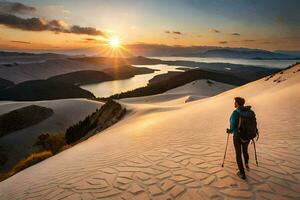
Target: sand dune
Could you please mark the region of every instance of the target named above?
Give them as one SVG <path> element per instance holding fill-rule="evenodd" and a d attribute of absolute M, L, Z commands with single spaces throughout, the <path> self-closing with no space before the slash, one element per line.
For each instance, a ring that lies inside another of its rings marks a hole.
<path fill-rule="evenodd" d="M 266 80 L 265 78 L 225 92 L 213 97 L 206 98 L 188 103 L 169 105 L 158 104 L 136 103 L 126 100 L 122 101 L 131 112 L 124 119 L 114 126 L 78 145 L 23 171 L 0 183 L 0 199 L 129 199 L 300 199 L 300 145 L 299 141 L 300 123 L 300 92 L 300 64 Z M 236 167 L 231 138 L 224 170 L 221 166 L 226 136 L 225 130 L 228 125 L 228 118 L 233 109 L 233 100 L 234 96 L 243 96 L 256 112 L 261 135 L 257 145 L 259 163 L 258 167 L 254 165 L 252 146 L 250 144 L 250 163 L 251 171 L 247 172 L 248 180 L 243 182 L 235 175 Z"/>
<path fill-rule="evenodd" d="M 10 67 L 0 66 L 0 78 L 12 81 L 16 84 L 22 82 L 30 80 L 45 79 L 54 76 L 67 73 L 84 70 L 100 70 L 101 64 L 96 66 L 91 64 L 81 62 L 69 59 L 59 59 L 47 60 L 43 62 L 20 64 L 16 66 Z"/>
<path fill-rule="evenodd" d="M 88 100 L 84 99 L 65 99 L 63 100 L 42 101 L 26 102 L 0 102 L 0 115 L 25 106 L 32 105 L 37 105 L 50 108 L 54 111 L 54 114 L 49 118 L 35 125 L 9 134 L 0 138 L 0 143 L 1 149 L 10 159 L 3 168 L 7 168 L 14 164 L 18 159 L 27 155 L 32 152 L 38 150 L 32 145 L 37 141 L 37 137 L 41 134 L 61 134 L 65 132 L 66 128 L 76 123 L 95 111 L 95 110 L 103 105 L 103 103 Z"/>

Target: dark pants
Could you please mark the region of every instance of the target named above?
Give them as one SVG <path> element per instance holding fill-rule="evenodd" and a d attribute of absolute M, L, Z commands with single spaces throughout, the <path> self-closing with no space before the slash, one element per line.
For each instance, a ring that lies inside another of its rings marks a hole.
<path fill-rule="evenodd" d="M 242 153 L 243 151 L 243 155 L 245 163 L 246 164 L 248 164 L 249 159 L 248 150 L 248 146 L 250 141 L 244 143 L 243 144 L 239 138 L 237 138 L 233 137 L 233 141 L 235 149 L 236 155 L 236 161 L 240 172 L 243 174 L 245 173 L 243 163 L 242 157 Z"/>

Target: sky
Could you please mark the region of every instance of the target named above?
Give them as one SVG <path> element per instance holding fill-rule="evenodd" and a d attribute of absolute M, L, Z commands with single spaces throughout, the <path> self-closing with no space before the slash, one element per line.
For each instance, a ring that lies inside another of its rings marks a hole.
<path fill-rule="evenodd" d="M 270 50 L 300 50 L 300 16 L 299 12 L 300 0 L 83 0 L 34 0 L 6 1 L 0 0 L 0 49 L 70 49 L 96 47 L 105 44 L 110 37 L 119 37 L 123 45 L 140 43 L 147 44 L 161 44 L 166 45 L 241 47 L 256 48 Z"/>

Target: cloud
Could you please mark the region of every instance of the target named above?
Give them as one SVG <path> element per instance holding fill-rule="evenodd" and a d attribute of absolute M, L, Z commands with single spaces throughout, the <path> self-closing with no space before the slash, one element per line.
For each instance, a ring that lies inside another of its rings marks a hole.
<path fill-rule="evenodd" d="M 104 34 L 103 32 L 96 29 L 97 28 L 89 27 L 82 27 L 75 25 L 73 25 L 70 29 L 70 33 L 79 34 L 94 35 L 94 36 L 101 35 L 103 36 Z"/>
<path fill-rule="evenodd" d="M 9 42 L 15 43 L 28 44 L 33 44 L 31 42 L 21 41 L 11 41 Z"/>
<path fill-rule="evenodd" d="M 66 33 L 83 34 L 96 36 L 97 35 L 103 36 L 104 34 L 103 32 L 96 29 L 92 27 L 81 27 L 76 25 L 72 25 L 69 29 L 66 25 L 62 20 L 52 20 L 48 21 L 42 18 L 22 18 L 14 15 L 6 14 L 0 14 L 0 24 L 4 25 L 8 27 L 22 30 L 31 31 L 52 31 L 56 33 Z"/>
<path fill-rule="evenodd" d="M 0 24 L 4 25 L 8 27 L 13 28 L 24 30 L 33 31 L 43 31 L 48 30 L 58 32 L 62 32 L 64 31 L 64 27 L 63 27 L 61 22 L 57 20 L 55 20 L 47 21 L 41 18 L 29 18 L 25 19 L 14 15 L 6 14 L 0 14 Z"/>
<path fill-rule="evenodd" d="M 227 41 L 221 41 L 218 43 L 223 44 L 227 44 L 229 42 Z"/>
<path fill-rule="evenodd" d="M 178 35 L 182 35 L 183 33 L 179 31 L 175 31 L 165 30 L 167 31 L 163 31 L 167 34 L 173 34 Z"/>
<path fill-rule="evenodd" d="M 181 35 L 182 33 L 179 31 L 173 31 L 173 34 Z"/>
<path fill-rule="evenodd" d="M 14 14 L 23 14 L 30 13 L 36 11 L 36 8 L 34 7 L 28 6 L 21 3 L 16 2 L 12 2 L 0 1 L 0 13 L 4 13 L 9 14 L 7 13 Z"/>
<path fill-rule="evenodd" d="M 240 36 L 240 34 L 238 33 L 232 33 L 232 35 L 236 36 Z"/>
<path fill-rule="evenodd" d="M 216 33 L 220 33 L 220 31 L 216 29 L 211 28 L 210 27 L 209 32 Z"/>

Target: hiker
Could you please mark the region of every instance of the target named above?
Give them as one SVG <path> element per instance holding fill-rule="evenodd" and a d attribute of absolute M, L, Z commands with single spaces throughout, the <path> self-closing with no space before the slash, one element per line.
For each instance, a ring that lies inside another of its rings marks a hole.
<path fill-rule="evenodd" d="M 233 134 L 233 142 L 236 154 L 236 160 L 239 170 L 236 174 L 242 179 L 246 179 L 246 176 L 243 163 L 242 156 L 242 152 L 243 154 L 246 169 L 249 170 L 249 161 L 248 146 L 251 139 L 255 145 L 253 140 L 258 134 L 256 122 L 255 113 L 251 110 L 251 106 L 244 106 L 245 102 L 245 99 L 241 97 L 234 97 L 234 107 L 236 108 L 232 113 L 230 117 L 230 128 L 226 131 L 228 134 L 231 133 Z"/>

